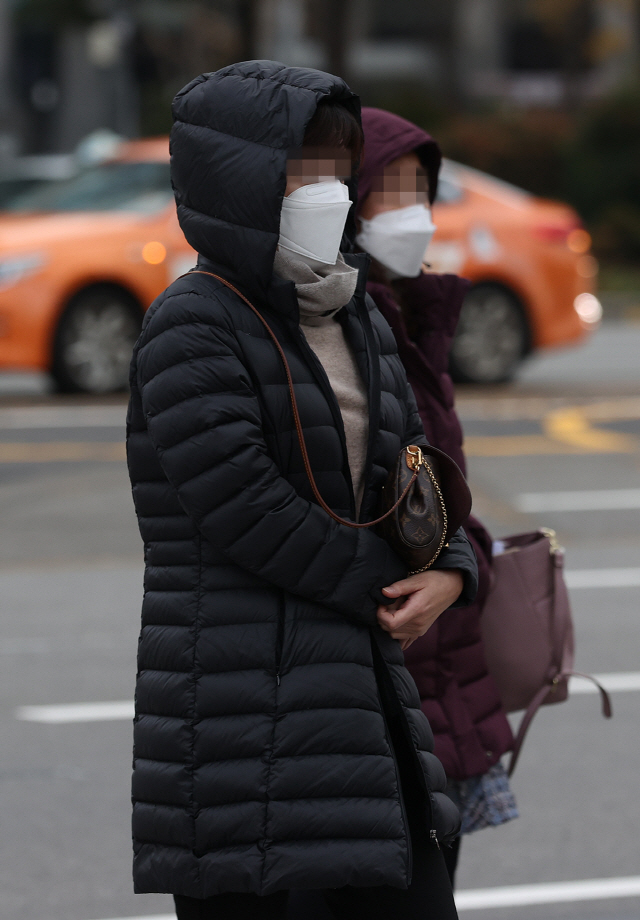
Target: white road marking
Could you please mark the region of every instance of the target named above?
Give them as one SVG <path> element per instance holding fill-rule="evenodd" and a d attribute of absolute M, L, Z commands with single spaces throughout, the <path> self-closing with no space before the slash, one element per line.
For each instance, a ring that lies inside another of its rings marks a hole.
<path fill-rule="evenodd" d="M 459 910 L 480 910 L 492 908 L 598 900 L 628 897 L 640 897 L 640 876 L 572 881 L 566 882 L 508 886 L 488 889 L 475 889 L 460 891 L 456 894 L 456 905 Z"/>
<path fill-rule="evenodd" d="M 135 917 L 117 918 L 109 918 L 109 920 L 176 920 L 176 916 L 174 912 L 173 914 L 153 915 L 139 916 Z"/>
<path fill-rule="evenodd" d="M 591 490 L 538 493 L 525 493 L 518 495 L 514 503 L 517 510 L 524 513 L 547 512 L 570 512 L 596 510 L 627 510 L 640 508 L 640 489 L 617 489 L 613 490 Z"/>
<path fill-rule="evenodd" d="M 124 428 L 127 408 L 125 404 L 106 406 L 79 406 L 75 407 L 53 406 L 37 406 L 15 407 L 0 409 L 0 429 L 39 429 L 62 428 L 93 427 L 99 428 L 108 427 Z"/>
<path fill-rule="evenodd" d="M 608 692 L 629 692 L 640 691 L 640 672 L 618 672 L 614 673 L 595 674 L 594 676 L 603 686 Z M 592 682 L 580 677 L 572 677 L 570 680 L 570 694 L 599 693 L 598 689 Z"/>
<path fill-rule="evenodd" d="M 115 701 L 113 702 L 102 702 L 59 705 L 25 706 L 16 710 L 16 718 L 23 721 L 57 724 L 119 720 L 131 720 L 134 716 L 134 705 L 132 701 Z"/>
<path fill-rule="evenodd" d="M 628 587 L 635 587 L 640 586 L 640 568 L 636 567 L 631 568 L 612 568 L 577 570 L 569 570 L 565 572 L 565 579 L 568 587 L 572 589 L 603 588 Z"/>
<path fill-rule="evenodd" d="M 464 911 L 492 909 L 506 907 L 614 899 L 640 896 L 640 876 L 582 880 L 565 882 L 510 886 L 481 889 L 473 889 L 458 891 L 455 896 L 456 905 L 459 910 Z M 111 920 L 175 920 L 175 914 L 164 914 L 122 918 L 111 918 Z"/>
<path fill-rule="evenodd" d="M 103 721 L 130 720 L 134 718 L 134 703 L 130 701 L 103 702 L 33 706 L 26 706 L 16 709 L 15 716 L 17 720 L 51 724 L 61 724 Z M 617 672 L 593 675 L 610 692 L 625 692 L 640 691 L 640 672 Z M 598 693 L 596 686 L 582 678 L 571 678 L 570 689 L 572 694 Z"/>
<path fill-rule="evenodd" d="M 129 701 L 119 701 L 118 702 L 43 706 L 34 706 L 20 707 L 15 713 L 17 720 L 53 724 L 67 724 L 77 722 L 132 720 L 134 713 L 133 704 Z M 619 672 L 595 675 L 609 692 L 633 692 L 640 691 L 640 672 Z M 575 677 L 570 680 L 570 694 L 593 694 L 599 692 L 594 684 L 582 678 Z M 48 651 L 38 646 L 26 650 L 39 652 Z M 0 647 L 0 652 L 9 650 Z"/>

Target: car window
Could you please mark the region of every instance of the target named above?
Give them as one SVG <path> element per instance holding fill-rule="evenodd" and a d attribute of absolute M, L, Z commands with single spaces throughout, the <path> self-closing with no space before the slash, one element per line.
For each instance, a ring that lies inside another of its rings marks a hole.
<path fill-rule="evenodd" d="M 7 178 L 0 176 L 0 210 L 4 209 L 10 206 L 11 202 L 19 196 L 22 196 L 27 191 L 33 190 L 35 186 L 42 184 L 44 180 L 28 178 Z"/>
<path fill-rule="evenodd" d="M 130 211 L 143 214 L 151 214 L 165 207 L 173 197 L 170 181 L 170 168 L 168 163 L 156 162 L 112 162 L 88 169 L 70 179 L 50 182 L 17 196 L 7 203 L 7 210 L 18 213 L 92 211 Z"/>
<path fill-rule="evenodd" d="M 460 188 L 460 196 L 464 195 L 465 187 L 469 187 L 470 180 L 481 180 L 484 194 L 489 190 L 492 196 L 497 196 L 511 204 L 515 203 L 527 203 L 534 197 L 526 190 L 474 168 L 444 158 L 443 162 L 440 181 L 452 183 Z"/>
<path fill-rule="evenodd" d="M 452 203 L 461 200 L 463 196 L 463 190 L 459 183 L 452 177 L 443 175 L 439 178 L 435 203 L 440 204 Z"/>

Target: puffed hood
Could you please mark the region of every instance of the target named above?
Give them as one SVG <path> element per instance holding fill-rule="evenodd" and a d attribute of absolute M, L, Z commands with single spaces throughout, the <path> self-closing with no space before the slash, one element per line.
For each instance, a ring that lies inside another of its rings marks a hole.
<path fill-rule="evenodd" d="M 171 173 L 180 225 L 189 244 L 247 294 L 265 295 L 269 287 L 279 235 L 280 216 L 285 189 L 288 150 L 301 147 L 307 126 L 321 101 L 331 99 L 342 104 L 360 120 L 360 101 L 342 79 L 316 70 L 287 66 L 273 61 L 252 61 L 230 65 L 216 72 L 198 76 L 179 92 L 173 102 L 174 125 L 171 134 Z M 347 246 L 355 234 L 354 214 L 350 214 L 345 232 Z M 347 184 L 352 201 L 358 196 L 354 177 Z"/>

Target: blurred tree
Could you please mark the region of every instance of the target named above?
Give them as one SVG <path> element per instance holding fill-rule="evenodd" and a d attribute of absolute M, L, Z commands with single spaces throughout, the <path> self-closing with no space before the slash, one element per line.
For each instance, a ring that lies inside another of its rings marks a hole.
<path fill-rule="evenodd" d="M 594 242 L 601 253 L 611 259 L 626 260 L 640 258 L 640 88 L 634 86 L 611 99 L 602 101 L 588 110 L 580 120 L 575 139 L 568 153 L 567 195 L 578 207 L 589 222 L 594 234 Z"/>
<path fill-rule="evenodd" d="M 363 104 L 389 110 L 418 125 L 430 133 L 445 128 L 452 121 L 453 113 L 439 93 L 425 91 L 424 87 L 408 81 L 385 82 L 376 87 L 368 87 L 362 98 Z"/>
<path fill-rule="evenodd" d="M 445 155 L 496 176 L 544 197 L 562 197 L 566 195 L 566 152 L 573 136 L 573 122 L 564 112 L 550 109 L 525 110 L 504 109 L 470 114 L 458 113 L 442 126 L 437 135 Z"/>
<path fill-rule="evenodd" d="M 458 113 L 443 120 L 437 131 L 437 136 L 446 155 L 518 185 L 538 195 L 566 200 L 577 208 L 593 236 L 596 255 L 610 263 L 631 264 L 640 261 L 640 87 L 636 84 L 611 98 L 592 103 L 577 117 L 567 110 L 532 109 L 526 110 L 505 109 L 472 113 Z"/>

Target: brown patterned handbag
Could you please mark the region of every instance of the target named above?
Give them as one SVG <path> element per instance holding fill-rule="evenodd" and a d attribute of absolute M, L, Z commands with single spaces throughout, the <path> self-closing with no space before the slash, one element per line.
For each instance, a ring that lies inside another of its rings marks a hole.
<path fill-rule="evenodd" d="M 334 521 L 352 528 L 376 528 L 406 564 L 411 575 L 425 571 L 431 567 L 450 538 L 458 529 L 471 512 L 471 495 L 464 476 L 455 462 L 443 452 L 429 445 L 409 445 L 402 449 L 381 493 L 379 516 L 373 521 L 358 523 L 341 518 L 326 504 L 319 491 L 314 478 L 305 441 L 289 365 L 279 341 L 263 316 L 240 291 L 225 279 L 213 273 L 195 269 L 187 274 L 205 274 L 215 278 L 240 297 L 264 325 L 279 354 L 285 369 L 295 425 L 304 465 L 313 493 L 318 503 Z"/>
<path fill-rule="evenodd" d="M 379 532 L 408 566 L 412 575 L 431 567 L 450 538 L 469 515 L 471 508 L 471 496 L 465 478 L 453 460 L 434 447 L 410 445 L 401 451 L 395 465 L 390 471 L 381 495 L 380 516 L 376 522 Z"/>

